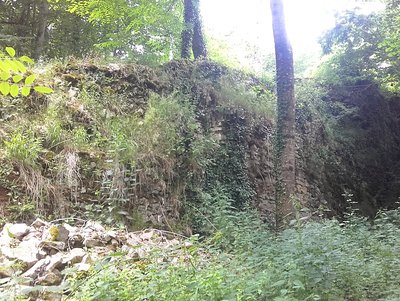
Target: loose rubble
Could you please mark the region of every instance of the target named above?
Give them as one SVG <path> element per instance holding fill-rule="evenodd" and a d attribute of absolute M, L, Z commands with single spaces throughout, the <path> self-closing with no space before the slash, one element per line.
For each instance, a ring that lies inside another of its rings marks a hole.
<path fill-rule="evenodd" d="M 187 243 L 182 245 L 180 240 L 159 230 L 148 230 L 137 232 L 128 232 L 121 230 L 108 230 L 99 223 L 90 221 L 75 226 L 65 223 L 50 223 L 37 219 L 31 225 L 21 224 L 5 224 L 0 234 L 0 300 L 11 300 L 17 296 L 23 296 L 31 300 L 64 300 L 64 289 L 68 286 L 66 269 L 71 268 L 78 272 L 87 272 L 95 262 L 118 251 L 124 253 L 127 258 L 144 258 L 153 248 L 167 248 L 180 244 L 184 249 Z"/>

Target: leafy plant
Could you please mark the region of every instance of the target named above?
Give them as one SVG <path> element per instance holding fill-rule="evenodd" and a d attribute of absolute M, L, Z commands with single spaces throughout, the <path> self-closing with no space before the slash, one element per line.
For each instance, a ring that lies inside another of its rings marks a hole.
<path fill-rule="evenodd" d="M 26 56 L 22 56 L 16 59 L 16 51 L 11 47 L 5 47 L 5 53 L 0 51 L 0 93 L 5 96 L 10 95 L 15 98 L 20 94 L 23 96 L 28 96 L 33 89 L 39 93 L 44 94 L 53 93 L 52 89 L 47 87 L 34 85 L 37 76 L 28 69 L 27 65 L 33 65 L 33 60 Z"/>

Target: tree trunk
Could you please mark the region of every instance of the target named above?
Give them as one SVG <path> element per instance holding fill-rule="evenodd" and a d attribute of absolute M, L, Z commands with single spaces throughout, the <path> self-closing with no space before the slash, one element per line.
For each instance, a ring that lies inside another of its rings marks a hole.
<path fill-rule="evenodd" d="M 192 48 L 195 60 L 196 59 L 201 57 L 206 58 L 207 56 L 207 52 L 203 33 L 202 28 L 202 19 L 201 21 L 199 2 L 198 0 L 191 0 L 195 2 L 193 3 L 194 15 L 194 23 Z"/>
<path fill-rule="evenodd" d="M 295 110 L 294 83 L 294 73 L 292 48 L 288 39 L 285 26 L 284 11 L 282 0 L 270 0 L 275 47 L 276 69 L 277 93 L 278 109 L 277 113 L 276 152 L 276 159 L 275 163 L 276 175 L 276 222 L 277 228 L 282 228 L 293 216 L 294 211 L 293 200 L 295 189 Z"/>
<path fill-rule="evenodd" d="M 199 8 L 199 0 L 184 0 L 184 15 L 185 27 L 182 33 L 181 56 L 183 58 L 191 58 L 191 52 L 192 50 L 195 59 L 202 57 L 207 57 L 207 52 L 203 33 L 202 29 L 202 25 Z"/>
<path fill-rule="evenodd" d="M 39 4 L 38 8 L 39 12 L 38 17 L 38 24 L 36 36 L 35 43 L 32 56 L 35 59 L 39 59 L 42 54 L 43 49 L 45 42 L 45 35 L 47 27 L 47 21 L 49 13 L 49 5 L 47 1 L 48 0 L 42 0 Z"/>
<path fill-rule="evenodd" d="M 193 38 L 194 24 L 194 11 L 193 4 L 192 0 L 184 0 L 184 26 L 185 26 L 182 32 L 181 53 L 181 58 L 188 59 L 191 57 L 191 47 Z"/>

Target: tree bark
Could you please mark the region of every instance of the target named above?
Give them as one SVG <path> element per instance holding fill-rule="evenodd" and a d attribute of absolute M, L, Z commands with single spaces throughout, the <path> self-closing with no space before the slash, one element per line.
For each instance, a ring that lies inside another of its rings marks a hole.
<path fill-rule="evenodd" d="M 39 4 L 38 8 L 39 12 L 38 17 L 38 24 L 36 36 L 35 43 L 33 51 L 32 56 L 35 59 L 39 59 L 42 54 L 45 42 L 45 35 L 47 28 L 47 23 L 49 12 L 49 4 L 46 0 L 42 0 Z"/>
<path fill-rule="evenodd" d="M 192 0 L 184 0 L 184 26 L 185 26 L 182 32 L 181 53 L 181 58 L 188 59 L 191 57 L 191 47 L 193 38 L 194 24 L 194 11 L 193 4 Z"/>
<path fill-rule="evenodd" d="M 193 35 L 192 48 L 194 56 L 195 59 L 203 57 L 204 58 L 208 57 L 207 56 L 207 52 L 202 27 L 202 19 L 201 21 L 199 2 L 198 0 L 191 0 L 195 2 L 193 3 L 194 15 L 194 24 Z"/>
<path fill-rule="evenodd" d="M 295 107 L 294 84 L 294 73 L 292 48 L 287 36 L 284 14 L 284 9 L 282 0 L 270 0 L 270 4 L 272 15 L 272 20 L 275 49 L 277 92 L 277 100 L 278 104 L 277 112 L 276 153 L 275 169 L 276 173 L 276 222 L 277 228 L 282 228 L 293 216 L 294 211 L 293 200 L 295 192 L 296 177 L 295 176 Z"/>
<path fill-rule="evenodd" d="M 207 57 L 207 52 L 203 33 L 202 29 L 202 25 L 199 8 L 199 0 L 184 0 L 184 18 L 185 26 L 183 32 L 182 31 L 181 57 L 187 59 L 191 57 L 191 51 L 195 59 L 202 57 Z"/>

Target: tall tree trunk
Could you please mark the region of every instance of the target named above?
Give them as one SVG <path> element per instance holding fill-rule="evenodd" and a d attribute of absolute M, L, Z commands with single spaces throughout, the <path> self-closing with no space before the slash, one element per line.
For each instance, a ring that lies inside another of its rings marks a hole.
<path fill-rule="evenodd" d="M 194 15 L 194 23 L 192 47 L 193 52 L 195 60 L 196 59 L 201 57 L 206 58 L 207 56 L 207 52 L 202 27 L 202 22 L 200 14 L 199 0 L 191 0 L 195 3 L 193 3 Z"/>
<path fill-rule="evenodd" d="M 195 59 L 202 57 L 207 57 L 207 52 L 203 33 L 202 28 L 202 24 L 200 15 L 199 2 L 198 0 L 184 0 L 184 17 L 185 25 L 184 29 L 182 33 L 181 56 L 183 58 L 191 58 L 191 52 L 192 50 Z"/>
<path fill-rule="evenodd" d="M 194 25 L 194 11 L 193 4 L 192 0 L 184 0 L 184 26 L 185 26 L 182 32 L 181 53 L 181 58 L 188 59 L 191 57 L 191 49 L 193 37 Z"/>
<path fill-rule="evenodd" d="M 47 21 L 49 13 L 49 5 L 47 1 L 48 0 L 43 0 L 39 2 L 38 10 L 39 12 L 37 18 L 38 16 L 37 31 L 35 41 L 35 43 L 32 56 L 34 59 L 39 59 L 42 54 L 43 49 L 45 42 L 45 35 L 47 27 Z"/>
<path fill-rule="evenodd" d="M 270 0 L 270 4 L 272 15 L 272 20 L 275 48 L 278 109 L 277 113 L 278 117 L 277 123 L 276 144 L 276 157 L 275 166 L 277 178 L 276 179 L 276 223 L 278 228 L 284 227 L 286 223 L 292 216 L 294 212 L 294 208 L 292 201 L 295 191 L 295 113 L 294 78 L 293 55 L 292 48 L 288 39 L 285 25 L 284 10 L 282 0 Z"/>

